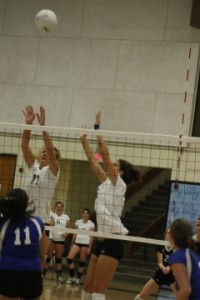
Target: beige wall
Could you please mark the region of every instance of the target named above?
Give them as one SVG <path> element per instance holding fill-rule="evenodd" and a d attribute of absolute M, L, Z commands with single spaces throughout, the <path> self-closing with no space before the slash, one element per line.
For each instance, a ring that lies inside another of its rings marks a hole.
<path fill-rule="evenodd" d="M 38 109 L 39 105 L 45 105 L 47 113 L 47 125 L 77 127 L 87 123 L 92 126 L 94 113 L 100 109 L 103 114 L 102 128 L 110 130 L 170 134 L 178 135 L 180 132 L 186 135 L 190 133 L 194 102 L 195 87 L 198 72 L 200 31 L 189 26 L 192 0 L 55 0 L 0 0 L 0 99 L 1 121 L 20 123 L 25 122 L 21 111 L 25 105 L 31 104 Z M 42 8 L 49 8 L 55 11 L 58 17 L 59 25 L 55 33 L 41 34 L 36 31 L 34 24 L 34 16 Z M 188 53 L 190 47 L 192 51 L 189 67 L 190 71 L 189 83 L 186 87 L 185 77 L 188 66 Z M 186 89 L 188 93 L 187 103 L 183 106 L 183 96 Z M 184 109 L 185 115 L 185 125 L 181 126 L 181 117 Z"/>

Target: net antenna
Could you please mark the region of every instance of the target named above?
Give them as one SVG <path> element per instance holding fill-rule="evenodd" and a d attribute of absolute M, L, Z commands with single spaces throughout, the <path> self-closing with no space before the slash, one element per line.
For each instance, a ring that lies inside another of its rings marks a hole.
<path fill-rule="evenodd" d="M 177 197 L 179 189 L 179 179 L 181 163 L 181 158 L 184 148 L 182 147 L 183 143 L 183 137 L 185 126 L 186 106 L 188 99 L 188 98 L 189 78 L 191 58 L 192 50 L 191 46 L 188 50 L 188 56 L 186 73 L 185 78 L 185 88 L 182 106 L 182 112 L 180 125 L 180 129 L 179 142 L 177 151 L 177 155 L 176 172 L 175 178 L 173 186 L 174 191 L 173 198 L 173 203 L 171 211 L 170 225 L 172 223 L 175 218 L 176 202 Z"/>

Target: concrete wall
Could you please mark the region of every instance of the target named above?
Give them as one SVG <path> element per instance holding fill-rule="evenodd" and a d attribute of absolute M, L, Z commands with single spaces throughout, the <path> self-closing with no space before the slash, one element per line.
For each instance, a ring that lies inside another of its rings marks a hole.
<path fill-rule="evenodd" d="M 0 0 L 0 99 L 1 121 L 6 122 L 24 123 L 22 112 L 25 105 L 30 104 L 38 110 L 39 105 L 45 105 L 47 113 L 47 125 L 60 126 L 78 127 L 85 123 L 93 124 L 93 116 L 97 110 L 101 110 L 103 114 L 102 128 L 110 130 L 143 132 L 148 133 L 176 134 L 182 133 L 186 135 L 190 133 L 192 121 L 199 60 L 199 53 L 200 31 L 189 26 L 192 1 L 187 0 L 30 0 Z M 35 13 L 44 8 L 48 8 L 54 10 L 58 17 L 59 25 L 55 33 L 43 34 L 36 31 L 34 24 Z M 189 66 L 190 72 L 189 82 L 186 87 L 186 72 L 188 68 L 188 52 L 191 47 L 191 57 Z M 183 106 L 183 97 L 186 89 L 188 93 L 187 104 Z M 185 123 L 181 126 L 181 119 L 183 111 L 185 112 Z"/>

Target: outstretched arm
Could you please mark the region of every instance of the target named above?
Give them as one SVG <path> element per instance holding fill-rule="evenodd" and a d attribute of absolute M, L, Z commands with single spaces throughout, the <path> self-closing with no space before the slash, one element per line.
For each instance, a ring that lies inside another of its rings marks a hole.
<path fill-rule="evenodd" d="M 84 134 L 80 136 L 80 138 L 81 142 L 91 168 L 93 171 L 97 176 L 100 182 L 102 182 L 106 180 L 106 176 L 105 172 L 101 166 L 99 164 L 96 158 L 95 154 L 91 148 L 88 142 L 86 134 Z"/>
<path fill-rule="evenodd" d="M 43 139 L 47 153 L 47 157 L 49 162 L 49 166 L 51 170 L 52 173 L 56 176 L 58 172 L 59 168 L 59 165 L 58 160 L 57 160 L 55 151 L 52 140 L 48 132 L 47 131 L 43 131 Z M 45 125 L 45 111 L 44 107 L 40 107 L 40 114 L 36 113 L 37 119 L 40 125 L 43 126 Z"/>
<path fill-rule="evenodd" d="M 33 153 L 29 145 L 30 142 L 31 132 L 30 130 L 24 130 L 22 136 L 21 147 L 24 159 L 29 169 L 33 164 L 35 159 L 35 158 Z M 25 123 L 28 125 L 32 125 L 33 122 L 35 118 L 35 114 L 32 106 L 28 105 L 29 106 L 26 106 L 24 111 L 23 112 L 23 113 L 25 117 Z"/>
<path fill-rule="evenodd" d="M 118 174 L 118 172 L 114 166 L 112 161 L 111 161 L 108 148 L 102 136 L 97 135 L 97 139 L 98 143 L 99 151 L 102 157 L 103 162 L 104 162 L 107 173 L 108 178 L 110 179 L 114 186 L 115 185 L 116 185 Z M 96 115 L 96 120 L 95 127 L 97 124 L 99 128 L 100 127 L 101 119 L 101 112 L 99 111 Z"/>

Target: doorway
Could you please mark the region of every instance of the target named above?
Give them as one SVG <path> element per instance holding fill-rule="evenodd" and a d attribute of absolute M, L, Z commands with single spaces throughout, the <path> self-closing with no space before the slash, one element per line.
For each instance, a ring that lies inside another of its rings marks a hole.
<path fill-rule="evenodd" d="M 13 187 L 15 174 L 16 166 L 17 155 L 7 154 L 0 154 L 0 196 L 1 196 L 5 197 Z"/>

